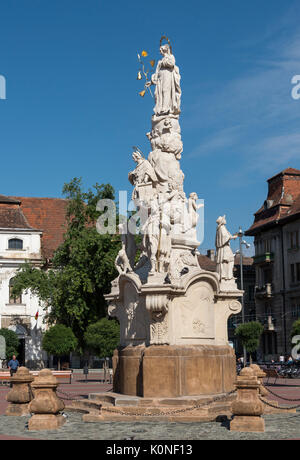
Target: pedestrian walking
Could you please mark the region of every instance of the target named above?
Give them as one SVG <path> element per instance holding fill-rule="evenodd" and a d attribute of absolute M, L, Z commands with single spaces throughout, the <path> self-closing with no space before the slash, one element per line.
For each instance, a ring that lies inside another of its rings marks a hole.
<path fill-rule="evenodd" d="M 17 372 L 19 365 L 19 361 L 17 360 L 15 355 L 13 355 L 12 359 L 8 362 L 8 366 L 10 373 L 11 377 Z M 12 383 L 10 383 L 10 387 L 12 388 Z"/>

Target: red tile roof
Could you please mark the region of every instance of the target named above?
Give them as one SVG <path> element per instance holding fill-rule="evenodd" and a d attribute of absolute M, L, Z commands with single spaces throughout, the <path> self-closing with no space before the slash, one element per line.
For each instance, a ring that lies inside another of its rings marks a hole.
<path fill-rule="evenodd" d="M 0 202 L 0 228 L 5 229 L 15 229 L 28 230 L 32 228 L 28 222 L 21 209 L 19 204 L 16 205 L 12 203 L 7 202 L 7 204 Z"/>
<path fill-rule="evenodd" d="M 198 256 L 198 260 L 201 268 L 202 269 L 215 272 L 216 270 L 216 262 L 209 257 L 201 254 Z M 248 257 L 244 256 L 243 259 L 243 265 L 246 266 L 252 266 L 254 261 L 252 257 Z M 234 263 L 236 267 L 239 267 L 240 263 L 240 258 L 239 254 L 235 255 L 235 259 Z"/>
<path fill-rule="evenodd" d="M 268 196 L 263 206 L 255 213 L 255 217 L 253 225 L 247 230 L 246 235 L 252 236 L 263 229 L 270 227 L 279 223 L 283 223 L 286 220 L 300 217 L 300 170 L 292 168 L 287 168 L 268 180 Z"/>
<path fill-rule="evenodd" d="M 20 204 L 20 201 L 15 199 L 13 199 L 4 195 L 1 195 L 0 193 L 0 203 L 3 204 Z"/>
<path fill-rule="evenodd" d="M 66 214 L 67 200 L 63 199 L 49 198 L 9 197 L 21 201 L 21 209 L 29 223 L 33 228 L 37 228 L 43 232 L 42 239 L 42 254 L 44 258 L 51 259 L 54 252 L 63 241 L 63 236 L 65 232 Z"/>
<path fill-rule="evenodd" d="M 248 257 L 244 256 L 243 259 L 243 265 L 246 266 L 252 266 L 254 261 L 255 260 L 251 257 Z M 240 256 L 241 255 L 237 254 L 235 256 L 235 262 L 234 262 L 236 266 L 239 266 L 240 264 Z"/>
<path fill-rule="evenodd" d="M 208 257 L 204 255 L 200 254 L 198 257 L 198 259 L 201 269 L 209 271 L 216 271 L 216 262 L 215 262 Z"/>

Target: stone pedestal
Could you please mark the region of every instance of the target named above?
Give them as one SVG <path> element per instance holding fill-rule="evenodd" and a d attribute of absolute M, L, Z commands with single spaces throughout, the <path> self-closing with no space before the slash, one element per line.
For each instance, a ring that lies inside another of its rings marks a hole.
<path fill-rule="evenodd" d="M 266 373 L 256 364 L 252 364 L 250 367 L 255 373 L 260 384 L 259 391 L 260 395 L 264 397 L 268 396 L 269 394 L 263 383 L 266 376 Z"/>
<path fill-rule="evenodd" d="M 51 430 L 59 428 L 65 422 L 65 418 L 59 414 L 65 407 L 64 402 L 57 397 L 56 393 L 57 383 L 57 379 L 53 376 L 51 370 L 45 369 L 40 371 L 32 386 L 34 397 L 29 406 L 30 412 L 34 414 L 30 419 L 28 425 L 28 430 Z"/>
<path fill-rule="evenodd" d="M 114 379 L 114 391 L 124 395 L 161 398 L 173 398 L 185 396 L 214 395 L 227 393 L 233 390 L 236 378 L 235 363 L 235 354 L 230 346 L 200 346 L 161 346 L 139 347 L 126 347 L 115 352 L 114 359 L 115 375 L 119 377 Z"/>
<path fill-rule="evenodd" d="M 29 404 L 32 398 L 32 393 L 30 385 L 34 378 L 30 375 L 29 370 L 25 367 L 20 367 L 18 370 L 10 380 L 13 386 L 9 393 L 7 395 L 6 400 L 10 403 L 6 410 L 5 414 L 8 416 L 26 416 L 30 414 L 29 408 Z"/>
<path fill-rule="evenodd" d="M 65 418 L 61 415 L 41 414 L 37 415 L 35 415 L 29 419 L 28 425 L 28 429 L 31 431 L 43 431 L 59 429 L 65 422 Z"/>
<path fill-rule="evenodd" d="M 181 277 L 180 281 L 177 285 L 164 283 L 164 279 L 158 274 L 150 276 L 147 283 L 143 283 L 136 274 L 120 275 L 116 288 L 106 298 L 110 303 L 109 310 L 110 316 L 117 316 L 120 322 L 121 332 L 120 348 L 115 351 L 113 360 L 114 372 L 114 391 L 126 395 L 148 397 L 163 397 L 174 398 L 184 396 L 215 395 L 230 392 L 234 387 L 236 378 L 235 355 L 233 349 L 228 345 L 227 322 L 231 315 L 240 312 L 241 306 L 237 299 L 241 296 L 241 291 L 220 291 L 218 274 L 204 271 L 197 265 L 190 267 L 189 272 Z"/>
<path fill-rule="evenodd" d="M 247 432 L 265 432 L 265 424 L 264 420 L 261 416 L 263 413 L 263 405 L 259 398 L 259 390 L 260 384 L 254 371 L 254 370 L 249 367 L 243 369 L 237 379 L 237 399 L 232 405 L 232 412 L 234 417 L 230 424 L 230 431 Z"/>

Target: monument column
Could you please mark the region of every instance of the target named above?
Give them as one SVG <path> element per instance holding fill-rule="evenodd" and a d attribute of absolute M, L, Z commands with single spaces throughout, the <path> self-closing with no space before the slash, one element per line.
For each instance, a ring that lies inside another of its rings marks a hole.
<path fill-rule="evenodd" d="M 111 293 L 106 296 L 110 315 L 118 318 L 121 330 L 120 345 L 114 356 L 114 391 L 129 395 L 145 397 L 177 397 L 222 394 L 232 390 L 236 379 L 234 350 L 228 345 L 227 322 L 229 317 L 242 311 L 238 300 L 242 294 L 237 288 L 233 273 L 232 254 L 229 241 L 233 238 L 227 230 L 225 216 L 218 219 L 217 238 L 218 272 L 207 272 L 200 267 L 198 260 L 197 226 L 199 222 L 197 193 L 192 193 L 187 197 L 184 191 L 184 175 L 180 165 L 183 149 L 180 124 L 181 104 L 181 77 L 169 39 L 162 37 L 160 45 L 161 58 L 157 64 L 155 73 L 146 82 L 142 96 L 154 86 L 155 104 L 151 130 L 147 135 L 152 147 L 147 159 L 137 147 L 132 156 L 137 165 L 129 175 L 129 180 L 134 188 L 132 196 L 141 219 L 142 247 L 139 261 L 134 266 L 135 254 L 134 234 L 130 221 L 122 226 L 122 248 L 116 260 L 119 277 L 113 281 Z"/>

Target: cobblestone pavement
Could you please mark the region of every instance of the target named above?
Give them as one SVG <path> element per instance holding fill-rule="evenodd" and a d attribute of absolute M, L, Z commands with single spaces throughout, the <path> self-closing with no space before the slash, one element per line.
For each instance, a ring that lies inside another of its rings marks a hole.
<path fill-rule="evenodd" d="M 266 432 L 261 434 L 257 433 L 237 433 L 229 431 L 225 423 L 156 423 L 152 422 L 134 423 L 107 422 L 103 423 L 83 423 L 81 414 L 69 413 L 67 421 L 63 427 L 56 431 L 34 432 L 28 432 L 26 428 L 28 417 L 12 417 L 0 416 L 0 439 L 6 436 L 15 437 L 19 439 L 34 438 L 48 440 L 123 440 L 133 438 L 136 440 L 172 440 L 176 441 L 183 440 L 269 440 L 300 439 L 300 411 L 296 414 L 288 415 L 269 415 L 265 417 L 266 425 Z"/>
<path fill-rule="evenodd" d="M 66 405 L 70 404 L 70 398 L 75 398 L 82 399 L 87 398 L 89 393 L 104 392 L 112 390 L 112 385 L 107 383 L 103 383 L 101 374 L 96 374 L 96 373 L 88 376 L 87 382 L 84 376 L 79 374 L 74 374 L 71 384 L 67 383 L 60 383 L 58 390 L 59 397 L 63 399 Z M 4 385 L 0 385 L 0 415 L 4 415 L 7 405 L 7 403 L 5 398 L 9 390 L 8 386 Z M 62 393 L 59 393 L 61 389 Z"/>
<path fill-rule="evenodd" d="M 4 398 L 9 389 L 0 386 L 0 440 L 7 439 L 38 439 L 61 440 L 73 440 L 77 439 L 88 440 L 123 440 L 133 438 L 137 440 L 199 440 L 203 439 L 238 440 L 256 439 L 261 440 L 300 439 L 300 410 L 295 414 L 278 414 L 265 416 L 266 426 L 266 432 L 261 434 L 249 433 L 236 433 L 228 431 L 228 423 L 159 423 L 155 422 L 127 423 L 114 422 L 96 423 L 83 423 L 81 414 L 73 413 L 66 411 L 68 418 L 66 423 L 60 430 L 45 432 L 29 432 L 26 427 L 28 417 L 5 417 L 4 412 L 7 404 Z M 111 390 L 111 385 L 100 383 L 99 376 L 94 375 L 86 384 L 82 376 L 76 376 L 72 384 L 61 384 L 59 388 L 70 395 L 84 397 L 93 392 L 102 392 Z M 300 399 L 300 380 L 279 381 L 275 386 L 271 384 L 269 388 L 277 394 L 292 399 Z M 271 396 L 267 398 L 277 400 L 280 405 L 293 405 L 298 403 L 284 401 Z M 66 405 L 70 402 L 65 399 Z"/>

